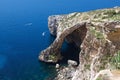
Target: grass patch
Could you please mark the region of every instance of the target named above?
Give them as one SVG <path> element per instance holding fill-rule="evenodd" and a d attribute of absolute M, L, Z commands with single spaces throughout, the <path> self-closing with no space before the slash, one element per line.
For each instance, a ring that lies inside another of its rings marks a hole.
<path fill-rule="evenodd" d="M 114 65 L 116 69 L 120 69 L 120 49 L 115 56 L 111 59 L 112 65 Z"/>

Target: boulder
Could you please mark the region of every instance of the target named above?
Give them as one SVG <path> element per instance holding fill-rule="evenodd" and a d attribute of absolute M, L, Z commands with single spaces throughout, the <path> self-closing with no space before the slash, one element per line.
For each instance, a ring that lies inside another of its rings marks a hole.
<path fill-rule="evenodd" d="M 72 60 L 68 60 L 68 65 L 71 66 L 77 66 L 78 65 L 76 61 Z"/>
<path fill-rule="evenodd" d="M 60 65 L 58 64 L 57 63 L 55 67 L 56 69 L 60 68 Z"/>

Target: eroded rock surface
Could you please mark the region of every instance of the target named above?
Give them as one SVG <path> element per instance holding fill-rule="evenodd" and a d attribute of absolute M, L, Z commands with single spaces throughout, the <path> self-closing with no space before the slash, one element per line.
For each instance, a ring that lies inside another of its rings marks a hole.
<path fill-rule="evenodd" d="M 49 27 L 51 34 L 56 35 L 56 38 L 54 42 L 46 49 L 42 51 L 39 57 L 40 60 L 46 62 L 56 62 L 62 58 L 61 55 L 60 51 L 64 40 L 65 40 L 69 43 L 75 43 L 81 49 L 79 59 L 80 63 L 78 67 L 74 69 L 72 68 L 65 68 L 58 72 L 57 80 L 94 80 L 97 74 L 102 70 L 106 69 L 110 69 L 112 70 L 117 68 L 120 69 L 118 65 L 114 64 L 113 57 L 117 55 L 115 54 L 119 54 L 120 46 L 120 8 L 118 7 L 114 8 L 108 9 L 104 9 L 92 11 L 80 13 L 73 13 L 66 15 L 53 16 L 49 17 Z M 66 75 L 72 74 L 67 79 L 66 76 L 61 73 L 66 73 Z M 69 70 L 72 69 L 72 71 Z M 62 77 L 62 78 L 60 77 L 61 75 Z"/>

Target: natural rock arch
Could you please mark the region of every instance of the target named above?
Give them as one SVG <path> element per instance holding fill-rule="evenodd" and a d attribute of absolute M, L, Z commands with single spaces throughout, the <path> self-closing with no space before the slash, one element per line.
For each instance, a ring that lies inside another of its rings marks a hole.
<path fill-rule="evenodd" d="M 87 31 L 86 24 L 87 23 L 84 22 L 77 24 L 72 27 L 66 28 L 64 29 L 62 33 L 58 34 L 57 35 L 57 36 L 53 43 L 46 49 L 41 52 L 39 58 L 41 61 L 48 62 L 53 62 L 53 63 L 58 61 L 62 58 L 61 54 L 61 50 L 60 52 L 63 43 L 65 39 L 69 42 L 71 42 L 69 43 L 73 42 L 78 46 L 80 46 L 81 43 L 79 42 L 83 41 L 83 40 L 85 36 Z M 78 35 L 80 36 L 76 36 L 76 34 Z"/>

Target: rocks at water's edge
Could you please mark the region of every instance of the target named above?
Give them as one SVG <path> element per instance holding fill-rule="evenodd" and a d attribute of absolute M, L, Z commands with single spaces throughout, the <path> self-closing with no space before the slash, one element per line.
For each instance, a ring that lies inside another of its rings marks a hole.
<path fill-rule="evenodd" d="M 58 64 L 56 64 L 55 68 L 56 66 L 56 69 L 60 68 L 60 65 Z"/>
<path fill-rule="evenodd" d="M 68 65 L 71 66 L 77 66 L 78 65 L 76 61 L 70 60 L 68 60 Z"/>
<path fill-rule="evenodd" d="M 56 36 L 56 38 L 54 42 L 46 49 L 41 52 L 39 58 L 39 60 L 46 62 L 50 62 L 55 63 L 60 60 L 62 59 L 61 52 L 61 47 L 64 40 L 65 40 L 69 43 L 73 43 L 81 49 L 79 59 L 80 63 L 77 68 L 72 67 L 72 68 L 68 66 L 58 72 L 58 76 L 55 78 L 58 80 L 93 80 L 101 78 L 99 77 L 101 76 L 97 76 L 100 71 L 103 70 L 110 69 L 112 74 L 112 71 L 115 69 L 120 69 L 120 66 L 115 64 L 119 63 L 119 60 L 118 63 L 115 59 L 120 57 L 119 55 L 117 56 L 115 55 L 120 54 L 120 10 L 119 6 L 118 8 L 117 6 L 116 8 L 104 9 L 93 11 L 86 12 L 80 13 L 73 13 L 66 15 L 62 15 L 50 16 L 49 19 L 49 29 L 52 35 Z M 69 64 L 76 65 L 76 63 L 72 63 L 70 60 Z M 67 78 L 66 76 L 67 74 Z"/>

